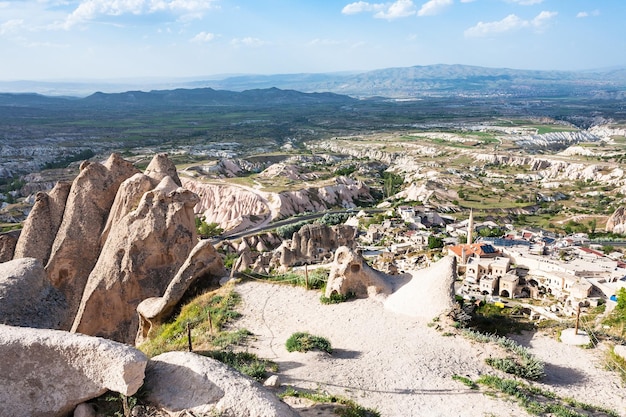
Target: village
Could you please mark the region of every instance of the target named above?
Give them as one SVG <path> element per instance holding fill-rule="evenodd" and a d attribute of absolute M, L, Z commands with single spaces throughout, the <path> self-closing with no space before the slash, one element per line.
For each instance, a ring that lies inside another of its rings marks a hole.
<path fill-rule="evenodd" d="M 623 260 L 623 253 L 610 246 L 611 252 L 605 255 L 602 245 L 592 244 L 587 234 L 578 233 L 563 237 L 539 228 L 515 229 L 511 224 L 499 225 L 492 221 L 474 222 L 472 212 L 467 219 L 458 222 L 453 218 L 423 206 L 400 206 L 386 211 L 383 223 L 369 225 L 365 233 L 358 238 L 363 255 L 375 268 L 392 275 L 402 273 L 406 270 L 427 266 L 435 259 L 424 255 L 430 249 L 441 249 L 441 254 L 455 256 L 457 267 L 456 293 L 464 299 L 498 303 L 503 306 L 515 299 L 538 300 L 546 308 L 534 308 L 532 316 L 538 318 L 568 317 L 576 314 L 579 306 L 583 308 L 606 304 L 608 312 L 615 306 L 617 290 L 626 286 L 626 264 Z M 357 217 L 366 215 L 362 211 Z"/>

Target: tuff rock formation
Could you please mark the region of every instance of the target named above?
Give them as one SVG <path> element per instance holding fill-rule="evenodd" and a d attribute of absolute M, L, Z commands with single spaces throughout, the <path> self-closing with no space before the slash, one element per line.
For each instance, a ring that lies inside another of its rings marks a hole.
<path fill-rule="evenodd" d="M 14 230 L 0 234 L 0 263 L 10 261 L 14 256 L 15 250 L 21 231 L 19 230 Z"/>
<path fill-rule="evenodd" d="M 410 281 L 399 288 L 384 301 L 385 308 L 400 314 L 431 319 L 452 310 L 455 305 L 454 283 L 456 278 L 456 258 L 452 256 L 443 258 L 434 264 L 424 269 L 409 271 L 411 277 Z"/>
<path fill-rule="evenodd" d="M 200 201 L 195 211 L 205 216 L 207 222 L 216 222 L 226 231 L 235 232 L 254 225 L 259 225 L 270 220 L 293 215 L 298 213 L 319 211 L 338 206 L 345 207 L 355 207 L 358 202 L 373 202 L 369 187 L 361 181 L 346 177 L 339 177 L 334 179 L 332 184 L 321 187 L 310 187 L 292 191 L 284 191 L 279 193 L 265 192 L 248 187 L 230 185 L 205 183 L 190 179 L 183 178 L 183 186 L 199 195 Z"/>
<path fill-rule="evenodd" d="M 147 393 L 147 400 L 173 416 L 180 416 L 186 411 L 194 415 L 248 416 L 261 417 L 297 417 L 298 415 L 293 409 L 281 401 L 272 393 L 255 381 L 235 371 L 226 365 L 213 359 L 188 352 L 167 352 L 151 359 L 146 370 L 145 386 Z"/>
<path fill-rule="evenodd" d="M 328 282 L 326 287 L 325 296 L 330 297 L 335 293 L 345 295 L 352 293 L 359 297 L 372 297 L 391 294 L 393 287 L 391 283 L 393 278 L 372 268 L 365 262 L 363 258 L 348 247 L 341 247 L 336 250 L 334 260 L 331 266 Z"/>
<path fill-rule="evenodd" d="M 337 248 L 344 246 L 351 248 L 355 248 L 356 242 L 355 240 L 357 229 L 351 226 L 340 225 L 330 226 L 322 224 L 310 224 L 305 225 L 292 235 L 291 242 L 287 241 L 279 248 L 280 264 L 286 266 L 318 261 L 325 257 L 330 257 Z"/>
<path fill-rule="evenodd" d="M 139 326 L 136 309 L 140 302 L 146 298 L 160 296 L 185 260 L 197 241 L 193 208 L 199 200 L 195 194 L 178 186 L 171 177 L 165 176 L 156 188 L 144 194 L 135 209 L 113 224 L 95 266 L 89 275 L 78 311 L 71 330 L 130 343 L 134 341 Z"/>
<path fill-rule="evenodd" d="M 115 391 L 127 396 L 135 394 L 143 382 L 147 359 L 143 353 L 129 346 L 104 339 L 54 330 L 24 328 L 0 325 L 0 414 L 4 417 L 22 417 L 27 416 L 50 417 L 65 417 L 79 404 L 103 394 L 108 390 Z"/>
<path fill-rule="evenodd" d="M 175 307 L 180 301 L 191 285 L 205 279 L 222 276 L 224 272 L 222 258 L 208 240 L 202 240 L 195 246 L 176 275 L 170 282 L 162 296 L 144 299 L 137 307 L 137 312 L 139 316 L 139 328 L 135 342 L 137 345 L 147 338 L 151 329 L 169 317 Z"/>
<path fill-rule="evenodd" d="M 50 284 L 40 261 L 34 258 L 21 258 L 0 264 L 0 323 L 15 326 L 23 326 L 37 328 L 58 328 L 66 306 L 63 295 Z"/>
<path fill-rule="evenodd" d="M 623 234 L 626 233 L 626 208 L 623 206 L 619 206 L 616 210 L 609 218 L 607 221 L 605 229 L 607 232 L 611 232 L 619 234 Z"/>
<path fill-rule="evenodd" d="M 18 241 L 15 249 L 14 258 L 23 258 L 30 257 L 38 259 L 45 265 L 48 261 L 52 247 L 54 241 L 62 221 L 66 203 L 70 191 L 71 183 L 59 181 L 49 193 L 42 192 L 38 192 L 35 197 L 35 203 L 29 215 L 25 221 Z"/>
<path fill-rule="evenodd" d="M 118 154 L 112 154 L 104 164 L 86 161 L 81 164 L 80 172 L 73 182 L 68 196 L 62 221 L 53 243 L 46 269 L 49 278 L 53 285 L 62 291 L 68 302 L 68 314 L 63 327 L 68 327 L 79 306 L 83 290 L 100 253 L 100 235 L 105 225 L 111 207 L 120 184 L 126 179 L 138 171 L 130 162 L 123 160 Z"/>

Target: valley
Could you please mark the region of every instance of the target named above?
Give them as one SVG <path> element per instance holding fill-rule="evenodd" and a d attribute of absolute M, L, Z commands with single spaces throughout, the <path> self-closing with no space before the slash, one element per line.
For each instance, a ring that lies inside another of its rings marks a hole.
<path fill-rule="evenodd" d="M 7 284 L 0 296 L 17 297 L 1 318 L 8 324 L 69 330 L 135 345 L 152 357 L 169 350 L 182 350 L 185 339 L 193 351 L 251 353 L 277 361 L 276 371 L 261 370 L 260 375 L 284 378 L 293 390 L 335 392 L 391 415 L 446 409 L 446 404 L 460 414 L 477 391 L 486 395 L 472 407 L 474 415 L 494 415 L 511 398 L 483 387 L 485 374 L 535 381 L 536 386 L 559 394 L 541 394 L 577 415 L 625 415 L 626 399 L 618 386 L 624 373 L 624 323 L 626 216 L 626 123 L 621 102 L 613 97 L 554 95 L 500 97 L 489 94 L 392 98 L 309 93 L 274 88 L 233 92 L 203 88 L 92 95 L 81 99 L 0 93 L 1 262 L 37 276 L 41 311 L 21 313 L 22 288 Z M 229 281 L 218 290 L 244 294 L 243 319 L 231 318 L 213 328 L 212 318 L 185 317 L 210 308 L 188 307 L 211 295 L 206 290 Z M 339 349 L 331 355 L 298 353 L 296 364 L 281 342 L 300 325 L 332 337 Z M 536 365 L 533 354 L 546 360 L 531 371 L 501 364 L 512 359 L 506 348 Z M 567 401 L 568 394 L 587 397 L 596 389 L 603 391 L 592 405 Z M 470 338 L 473 331 L 506 339 L 505 346 Z M 578 316 L 582 314 L 581 342 L 566 340 Z M 554 349 L 582 363 L 567 369 L 567 358 L 554 358 Z M 372 339 L 368 324 L 394 334 Z M 533 412 L 523 401 L 514 406 L 515 416 Z M 312 415 L 320 406 L 299 404 L 301 415 Z M 394 364 L 374 382 L 369 381 L 386 362 Z M 407 363 L 411 363 L 411 378 L 399 377 Z M 610 372 L 593 364 L 595 360 L 614 367 Z M 300 282 L 304 288 L 290 288 L 284 284 Z M 420 348 L 427 359 L 414 359 Z M 437 390 L 428 391 L 433 377 Z M 321 323 L 306 316 L 325 317 Z M 458 388 L 458 380 L 472 388 Z"/>

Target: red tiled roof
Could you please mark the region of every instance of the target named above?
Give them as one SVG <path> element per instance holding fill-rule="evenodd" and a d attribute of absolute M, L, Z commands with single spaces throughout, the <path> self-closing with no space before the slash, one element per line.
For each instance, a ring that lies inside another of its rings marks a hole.
<path fill-rule="evenodd" d="M 463 256 L 463 249 L 464 249 L 466 257 L 477 255 L 480 257 L 492 255 L 499 252 L 495 250 L 492 245 L 483 243 L 475 243 L 471 244 L 455 245 L 448 248 L 459 258 Z"/>
<path fill-rule="evenodd" d="M 579 249 L 584 252 L 586 253 L 595 255 L 599 257 L 604 257 L 604 254 L 598 251 L 588 248 L 584 247 L 580 247 Z"/>

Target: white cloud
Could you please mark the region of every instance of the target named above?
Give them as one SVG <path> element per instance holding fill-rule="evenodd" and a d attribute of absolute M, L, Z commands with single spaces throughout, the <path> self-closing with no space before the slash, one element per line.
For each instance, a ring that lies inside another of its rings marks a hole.
<path fill-rule="evenodd" d="M 66 18 L 64 27 L 69 28 L 77 24 L 91 20 L 101 15 L 112 16 L 117 16 L 125 14 L 130 14 L 139 15 L 165 11 L 180 14 L 195 14 L 215 7 L 214 4 L 217 0 L 82 0 L 76 9 Z"/>
<path fill-rule="evenodd" d="M 411 16 L 416 14 L 415 6 L 412 0 L 397 0 L 392 3 L 371 3 L 363 1 L 354 2 L 347 5 L 342 9 L 342 13 L 347 15 L 368 12 L 375 12 L 374 17 L 377 18 L 392 20 L 393 19 Z"/>
<path fill-rule="evenodd" d="M 453 0 L 430 0 L 422 6 L 418 12 L 418 16 L 426 16 L 435 15 L 441 13 L 444 9 L 453 4 Z"/>
<path fill-rule="evenodd" d="M 517 16 L 512 14 L 499 21 L 489 22 L 479 22 L 474 26 L 466 30 L 464 33 L 466 37 L 483 37 L 495 33 L 501 33 L 510 31 L 521 28 L 528 25 L 528 22 L 521 19 Z"/>
<path fill-rule="evenodd" d="M 525 6 L 528 6 L 542 3 L 544 1 L 542 0 L 508 0 L 509 2 L 514 3 Z"/>
<path fill-rule="evenodd" d="M 241 46 L 254 47 L 262 46 L 268 43 L 258 38 L 250 37 L 246 37 L 244 38 L 235 38 L 230 41 L 231 45 L 237 47 Z"/>
<path fill-rule="evenodd" d="M 373 4 L 363 1 L 359 1 L 357 2 L 351 3 L 345 6 L 342 10 L 342 14 L 347 14 L 347 15 L 360 13 L 365 12 L 376 12 L 384 9 L 386 5 L 382 4 Z"/>
<path fill-rule="evenodd" d="M 579 12 L 576 16 L 578 18 L 583 18 L 591 16 L 598 16 L 600 15 L 600 11 L 596 9 L 591 12 L 583 11 Z"/>
<path fill-rule="evenodd" d="M 460 0 L 461 3 L 468 3 L 473 2 L 476 0 Z"/>
<path fill-rule="evenodd" d="M 392 4 L 385 10 L 381 10 L 373 16 L 377 18 L 390 19 L 388 20 L 399 18 L 411 16 L 416 13 L 414 4 L 412 0 L 398 0 Z"/>
<path fill-rule="evenodd" d="M 558 14 L 557 12 L 543 11 L 541 13 L 534 18 L 531 22 L 532 25 L 536 28 L 542 28 L 546 26 L 550 20 Z"/>
<path fill-rule="evenodd" d="M 22 19 L 13 19 L 0 24 L 0 35 L 3 35 L 14 32 L 22 26 L 24 22 Z"/>
<path fill-rule="evenodd" d="M 212 41 L 216 37 L 215 34 L 209 32 L 205 32 L 203 31 L 194 36 L 190 41 L 190 42 L 199 43 L 204 43 Z"/>
<path fill-rule="evenodd" d="M 338 45 L 342 43 L 338 41 L 330 39 L 323 39 L 317 38 L 312 40 L 307 44 L 311 46 L 324 45 Z"/>
<path fill-rule="evenodd" d="M 549 21 L 558 14 L 557 12 L 543 11 L 530 21 L 522 19 L 515 14 L 511 14 L 499 21 L 489 22 L 479 22 L 474 26 L 467 29 L 464 33 L 465 37 L 485 37 L 494 34 L 509 32 L 525 28 L 533 28 L 539 31 L 546 27 Z"/>

